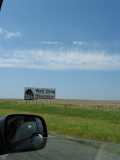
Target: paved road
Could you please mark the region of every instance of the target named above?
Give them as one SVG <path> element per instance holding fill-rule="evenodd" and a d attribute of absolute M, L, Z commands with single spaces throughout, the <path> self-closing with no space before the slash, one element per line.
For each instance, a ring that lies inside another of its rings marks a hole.
<path fill-rule="evenodd" d="M 18 154 L 11 154 L 6 157 L 1 157 L 0 159 L 13 160 L 120 160 L 120 145 L 108 144 L 103 144 L 94 142 L 90 142 L 81 140 L 78 140 L 80 141 L 67 139 L 57 136 L 59 137 L 54 137 L 50 136 L 48 140 L 48 143 L 46 148 L 42 150 L 34 152 Z"/>

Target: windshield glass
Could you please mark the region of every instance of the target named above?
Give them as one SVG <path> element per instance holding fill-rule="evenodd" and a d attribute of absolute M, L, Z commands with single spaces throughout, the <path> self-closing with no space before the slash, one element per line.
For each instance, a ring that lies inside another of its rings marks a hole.
<path fill-rule="evenodd" d="M 4 1 L 0 13 L 0 101 L 0 116 L 15 113 L 28 113 L 41 115 L 45 118 L 48 128 L 49 134 L 47 146 L 43 150 L 27 153 L 11 154 L 6 158 L 11 159 L 21 159 L 25 156 L 25 159 L 54 159 L 59 160 L 63 159 L 102 160 L 115 160 L 120 159 L 120 83 L 120 24 L 119 20 L 120 14 L 120 2 L 111 0 L 35 0 L 18 0 L 14 1 Z M 9 130 L 9 139 L 13 142 L 12 127 L 16 125 L 10 121 Z M 36 132 L 36 123 L 26 122 L 27 126 L 33 126 L 32 132 Z M 22 138 L 28 134 L 27 130 L 22 136 L 20 131 L 25 129 L 23 125 L 17 133 Z"/>

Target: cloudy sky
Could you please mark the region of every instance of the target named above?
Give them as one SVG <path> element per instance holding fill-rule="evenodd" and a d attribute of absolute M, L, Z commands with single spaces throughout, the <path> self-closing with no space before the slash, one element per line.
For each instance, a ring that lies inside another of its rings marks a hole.
<path fill-rule="evenodd" d="M 15 1 L 5 1 L 3 5 L 2 11 L 0 14 L 0 91 L 0 98 L 23 98 L 23 90 L 25 86 L 40 87 L 52 87 L 57 89 L 57 98 L 97 99 L 120 99 L 120 20 L 120 12 L 119 8 L 120 4 L 119 0 L 64 0 L 36 0 L 33 5 L 33 0 L 17 0 Z"/>

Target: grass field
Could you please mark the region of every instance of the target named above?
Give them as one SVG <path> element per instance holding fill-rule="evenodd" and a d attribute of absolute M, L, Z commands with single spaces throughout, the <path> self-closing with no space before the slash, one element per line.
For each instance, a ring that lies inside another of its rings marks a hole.
<path fill-rule="evenodd" d="M 91 139 L 103 141 L 107 141 L 111 142 L 120 143 L 120 104 L 99 104 L 99 105 L 96 103 L 92 104 L 84 103 L 75 103 L 71 104 L 67 103 L 49 102 L 42 102 L 38 104 L 33 103 L 29 104 L 30 103 L 26 104 L 25 102 L 21 101 L 10 101 L 1 100 L 0 103 L 0 115 L 4 115 L 14 113 L 36 113 L 44 117 L 47 123 L 49 132 L 52 133 L 62 134 L 62 135 L 75 137 Z"/>

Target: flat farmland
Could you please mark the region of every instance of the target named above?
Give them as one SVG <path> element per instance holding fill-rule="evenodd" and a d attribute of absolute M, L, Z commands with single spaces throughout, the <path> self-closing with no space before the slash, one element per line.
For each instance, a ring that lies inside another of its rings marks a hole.
<path fill-rule="evenodd" d="M 76 100 L 61 100 L 57 99 L 59 100 L 47 100 L 33 101 L 13 100 L 0 100 L 0 115 L 3 115 L 15 113 L 32 113 L 40 115 L 44 117 L 47 123 L 49 133 L 54 134 L 60 134 L 66 136 L 88 139 L 110 142 L 120 143 L 120 102 L 118 101 L 98 101 Z"/>

